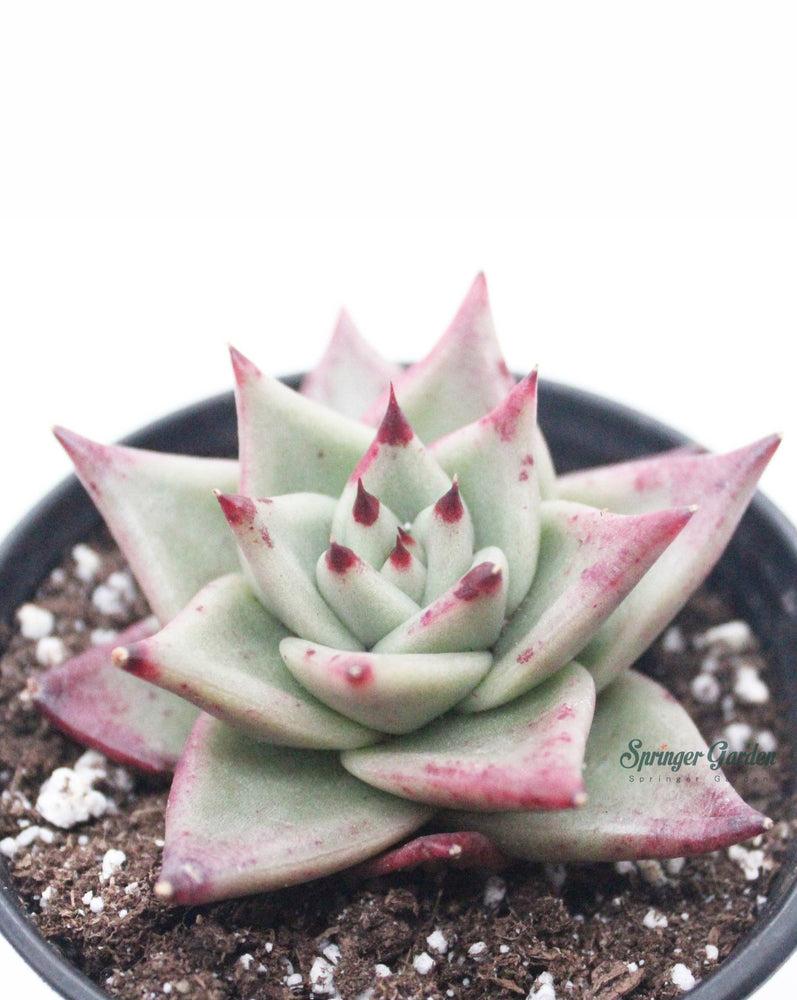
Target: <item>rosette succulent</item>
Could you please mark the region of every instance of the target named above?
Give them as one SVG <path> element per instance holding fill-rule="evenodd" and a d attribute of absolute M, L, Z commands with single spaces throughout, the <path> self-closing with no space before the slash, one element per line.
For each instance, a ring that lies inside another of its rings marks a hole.
<path fill-rule="evenodd" d="M 33 687 L 40 709 L 77 738 L 147 772 L 174 772 L 167 811 L 164 856 L 157 891 L 167 901 L 193 903 L 286 886 L 348 869 L 376 875 L 438 857 L 488 867 L 515 858 L 550 861 L 646 858 L 700 853 L 757 835 L 769 822 L 719 781 L 690 717 L 663 688 L 631 668 L 704 579 L 728 541 L 778 440 L 774 436 L 721 457 L 686 449 L 557 477 L 537 421 L 537 373 L 516 380 L 505 368 L 496 339 L 483 276 L 478 276 L 446 333 L 425 359 L 405 370 L 376 356 L 343 313 L 329 347 L 298 393 L 232 350 L 239 432 L 239 460 L 178 456 L 94 443 L 63 429 L 56 432 L 134 572 L 154 614 L 107 647 L 98 647 L 44 674 Z M 646 747 L 689 751 L 690 777 L 642 796 L 623 763 L 631 741 L 641 737 Z"/>

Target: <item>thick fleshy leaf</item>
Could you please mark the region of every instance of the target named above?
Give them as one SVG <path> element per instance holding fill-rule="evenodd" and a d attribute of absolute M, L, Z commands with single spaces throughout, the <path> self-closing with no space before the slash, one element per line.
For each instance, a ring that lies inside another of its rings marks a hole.
<path fill-rule="evenodd" d="M 464 301 L 449 327 L 426 358 L 410 367 L 395 383 L 396 392 L 406 415 L 419 437 L 428 443 L 480 417 L 494 407 L 511 388 L 514 381 L 504 362 L 495 332 L 484 275 L 478 274 Z M 386 394 L 363 415 L 365 420 L 375 425 L 381 420 L 387 401 Z"/>
<path fill-rule="evenodd" d="M 59 728 L 78 741 L 101 751 L 114 760 L 151 774 L 166 774 L 174 769 L 198 714 L 197 709 L 184 700 L 132 676 L 121 675 L 112 662 L 112 649 L 121 642 L 136 642 L 153 633 L 158 627 L 157 619 L 151 617 L 130 627 L 111 642 L 101 644 L 47 671 L 29 683 L 29 689 L 36 704 Z"/>
<path fill-rule="evenodd" d="M 337 497 L 347 481 L 352 469 L 370 443 L 373 432 L 366 426 L 292 390 L 276 379 L 264 374 L 238 351 L 231 351 L 235 375 L 241 473 L 240 492 L 255 497 L 273 496 L 295 492 L 314 491 Z"/>
<path fill-rule="evenodd" d="M 409 522 L 424 508 L 436 502 L 451 486 L 451 481 L 414 432 L 391 393 L 389 404 L 374 439 L 361 458 L 342 493 L 333 522 L 333 536 L 337 539 L 344 537 L 344 526 L 349 520 L 356 501 L 360 481 L 366 488 L 368 493 L 378 498 L 403 522 Z"/>
<path fill-rule="evenodd" d="M 388 633 L 419 611 L 419 605 L 368 563 L 363 561 L 350 549 L 333 542 L 331 546 L 319 559 L 316 568 L 316 576 L 319 592 L 341 621 L 365 648 L 372 647 Z"/>
<path fill-rule="evenodd" d="M 484 832 L 510 855 L 537 861 L 610 861 L 624 859 L 677 857 L 712 851 L 754 836 L 769 828 L 772 822 L 744 803 L 719 770 L 712 769 L 709 750 L 689 716 L 668 692 L 651 680 L 631 670 L 606 689 L 599 697 L 587 748 L 585 776 L 588 800 L 584 808 L 553 813 L 508 813 L 487 816 L 476 813 L 451 813 L 445 818 L 453 827 Z M 641 753 L 671 753 L 670 763 L 645 761 Z"/>
<path fill-rule="evenodd" d="M 489 675 L 462 706 L 470 712 L 497 706 L 523 693 L 571 660 L 688 522 L 694 508 L 676 508 L 639 515 L 620 515 L 568 501 L 550 501 L 542 503 L 542 527 L 540 555 L 533 588 L 502 632 L 494 648 L 495 664 Z"/>
<path fill-rule="evenodd" d="M 368 727 L 392 734 L 403 734 L 416 729 L 450 709 L 476 685 L 490 668 L 492 658 L 490 652 L 400 654 L 354 653 L 332 649 L 292 637 L 281 641 L 280 652 L 288 668 L 301 685 L 329 706 Z"/>
<path fill-rule="evenodd" d="M 422 554 L 416 541 L 408 532 L 399 529 L 394 547 L 380 571 L 389 581 L 402 590 L 414 601 L 420 605 L 423 600 L 425 590 L 426 568 L 421 558 Z"/>
<path fill-rule="evenodd" d="M 184 605 L 198 589 L 213 578 L 236 569 L 238 561 L 234 543 L 213 495 L 213 489 L 235 491 L 238 483 L 238 463 L 230 460 L 164 454 L 120 445 L 103 446 L 62 428 L 56 428 L 54 432 L 74 463 L 78 476 L 99 510 L 127 560 L 154 613 L 164 623 Z"/>
<path fill-rule="evenodd" d="M 369 493 L 359 478 L 357 482 L 351 507 L 347 512 L 343 505 L 336 509 L 333 534 L 334 541 L 356 551 L 359 557 L 375 568 L 379 568 L 388 557 L 394 547 L 397 531 L 400 526 L 398 518 L 379 498 Z M 352 491 L 350 488 L 346 493 L 347 498 L 351 499 Z"/>
<path fill-rule="evenodd" d="M 341 766 L 336 755 L 322 752 L 271 747 L 246 737 L 209 716 L 202 716 L 193 730 L 173 782 L 166 815 L 166 833 L 162 869 L 155 893 L 173 903 L 194 904 L 261 891 L 270 891 L 337 872 L 377 854 L 411 834 L 430 818 L 430 809 L 382 793 L 352 778 Z"/>
<path fill-rule="evenodd" d="M 346 311 L 342 310 L 331 338 L 324 354 L 319 362 L 303 379 L 300 390 L 302 394 L 339 412 L 356 419 L 387 390 L 391 382 L 399 377 L 402 370 L 400 366 L 385 359 L 364 339 Z"/>
<path fill-rule="evenodd" d="M 477 553 L 471 570 L 427 608 L 422 609 L 379 641 L 372 649 L 376 652 L 400 653 L 471 651 L 488 649 L 496 641 L 504 621 L 507 592 L 507 567 L 505 555 L 497 548 L 488 548 Z"/>
<path fill-rule="evenodd" d="M 637 513 L 665 503 L 669 505 L 696 504 L 698 509 L 685 528 L 577 656 L 593 673 L 599 690 L 630 666 L 672 619 L 711 570 L 733 534 L 780 439 L 773 435 L 746 447 L 723 455 L 670 452 L 663 456 L 593 471 L 588 475 L 563 477 L 560 493 L 574 499 L 581 497 L 587 502 L 614 493 L 613 509 Z"/>
<path fill-rule="evenodd" d="M 341 758 L 345 767 L 362 780 L 397 795 L 440 807 L 456 809 L 498 810 L 519 809 L 560 810 L 582 805 L 585 800 L 582 773 L 583 755 L 595 703 L 594 686 L 588 671 L 573 662 L 542 685 L 506 706 L 474 715 L 448 715 L 417 732 L 367 748 L 344 752 Z"/>
<path fill-rule="evenodd" d="M 472 519 L 461 497 L 458 482 L 455 478 L 451 489 L 434 504 L 421 511 L 412 524 L 412 534 L 423 543 L 426 562 L 426 578 L 422 602 L 425 606 L 435 600 L 459 579 L 469 567 L 473 556 L 475 537 Z"/>
<path fill-rule="evenodd" d="M 509 564 L 508 614 L 512 613 L 527 593 L 535 572 L 539 542 L 539 511 L 540 497 L 535 454 L 536 439 L 537 381 L 536 372 L 532 372 L 528 377 L 517 384 L 506 398 L 487 415 L 434 443 L 429 449 L 446 472 L 456 474 L 473 519 L 477 546 L 496 545 L 506 553 Z"/>
<path fill-rule="evenodd" d="M 377 738 L 376 734 L 339 715 L 312 697 L 285 668 L 278 645 L 290 633 L 262 607 L 241 575 L 231 574 L 207 585 L 190 604 L 156 635 L 114 649 L 114 663 L 128 673 L 178 694 L 208 713 L 227 722 L 252 737 L 279 745 L 331 750 L 365 745 Z"/>
<path fill-rule="evenodd" d="M 375 878 L 414 868 L 441 865 L 476 870 L 480 873 L 495 872 L 502 870 L 510 863 L 510 859 L 488 838 L 482 834 L 468 831 L 451 833 L 434 833 L 420 836 L 356 867 L 349 873 L 352 877 L 365 878 Z"/>
<path fill-rule="evenodd" d="M 256 500 L 241 496 L 219 495 L 219 501 L 240 549 L 246 574 L 260 602 L 291 631 L 312 640 L 347 649 L 360 649 L 362 644 L 343 625 L 318 592 L 315 582 L 315 569 L 318 556 L 328 545 L 334 500 L 320 494 L 306 493 Z"/>

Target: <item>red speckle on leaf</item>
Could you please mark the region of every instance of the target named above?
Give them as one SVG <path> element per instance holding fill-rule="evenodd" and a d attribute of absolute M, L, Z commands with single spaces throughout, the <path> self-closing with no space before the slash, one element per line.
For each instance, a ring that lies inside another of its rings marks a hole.
<path fill-rule="evenodd" d="M 343 574 L 351 568 L 358 562 L 358 558 L 354 552 L 349 548 L 333 541 L 326 553 L 326 561 L 327 565 L 332 572 Z"/>
<path fill-rule="evenodd" d="M 397 447 L 405 446 L 414 438 L 414 433 L 406 419 L 397 402 L 392 384 L 391 383 L 390 398 L 386 412 L 378 430 L 377 439 L 379 443 Z"/>
<path fill-rule="evenodd" d="M 464 576 L 454 592 L 455 597 L 464 601 L 470 601 L 491 595 L 500 588 L 503 574 L 499 566 L 490 562 L 484 562 L 475 567 Z"/>
<path fill-rule="evenodd" d="M 273 548 L 274 544 L 269 532 L 267 528 L 263 526 L 260 533 L 261 537 L 264 542 L 269 548 Z"/>
<path fill-rule="evenodd" d="M 516 662 L 520 664 L 525 664 L 529 662 L 532 658 L 534 654 L 534 650 L 530 647 L 518 654 L 516 658 Z"/>
<path fill-rule="evenodd" d="M 379 499 L 366 491 L 361 478 L 358 478 L 357 493 L 353 509 L 353 515 L 356 522 L 367 527 L 373 525 L 378 518 L 380 507 L 380 503 Z"/>
<path fill-rule="evenodd" d="M 434 508 L 435 514 L 447 523 L 457 523 L 464 515 L 464 506 L 460 494 L 457 480 L 455 479 L 450 489 L 437 502 Z"/>
<path fill-rule="evenodd" d="M 518 479 L 519 482 L 523 482 L 528 481 L 529 475 L 527 470 L 523 469 L 519 474 Z"/>
<path fill-rule="evenodd" d="M 575 717 L 575 709 L 571 705 L 563 704 L 559 709 L 555 719 L 560 720 Z"/>

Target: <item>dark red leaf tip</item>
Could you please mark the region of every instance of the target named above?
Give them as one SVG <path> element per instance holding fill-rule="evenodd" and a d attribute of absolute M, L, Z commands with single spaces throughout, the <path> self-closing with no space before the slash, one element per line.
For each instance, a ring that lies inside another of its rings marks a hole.
<path fill-rule="evenodd" d="M 397 569 L 404 570 L 408 568 L 412 560 L 412 556 L 402 536 L 411 537 L 399 527 L 395 546 L 390 555 L 390 563 Z"/>
<path fill-rule="evenodd" d="M 489 562 L 484 562 L 471 569 L 462 579 L 454 592 L 454 596 L 464 601 L 470 601 L 486 597 L 496 592 L 501 585 L 503 573 L 499 565 Z"/>
<path fill-rule="evenodd" d="M 414 433 L 400 408 L 396 399 L 394 388 L 391 382 L 389 403 L 378 432 L 377 439 L 379 443 L 396 447 L 406 446 L 414 438 Z"/>
<path fill-rule="evenodd" d="M 357 493 L 353 508 L 353 514 L 355 521 L 367 527 L 373 525 L 378 518 L 380 507 L 380 502 L 378 498 L 368 492 L 363 485 L 362 478 L 358 478 Z"/>
<path fill-rule="evenodd" d="M 234 494 L 225 494 L 217 493 L 217 498 L 224 514 L 231 527 L 235 528 L 252 524 L 255 518 L 256 512 L 255 504 L 251 498 Z"/>
<path fill-rule="evenodd" d="M 332 541 L 326 553 L 326 563 L 330 570 L 335 573 L 344 574 L 358 562 L 358 557 L 351 549 L 336 542 Z"/>
<path fill-rule="evenodd" d="M 436 515 L 447 523 L 457 523 L 464 515 L 464 506 L 461 497 L 457 478 L 455 476 L 451 488 L 436 502 L 434 510 Z"/>

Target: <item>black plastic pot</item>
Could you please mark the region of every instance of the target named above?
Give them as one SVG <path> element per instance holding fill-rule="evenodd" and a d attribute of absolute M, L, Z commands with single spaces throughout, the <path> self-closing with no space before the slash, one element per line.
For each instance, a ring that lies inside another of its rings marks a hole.
<path fill-rule="evenodd" d="M 779 696 L 793 732 L 797 732 L 797 531 L 765 498 L 756 496 L 713 577 L 756 632 L 773 662 Z M 587 393 L 550 383 L 542 383 L 540 419 L 559 471 L 629 458 L 683 444 L 682 436 L 638 413 Z M 100 522 L 95 508 L 75 479 L 71 477 L 41 502 L 18 527 L 0 549 L 0 620 L 8 620 L 73 545 L 83 539 Z M 740 1000 L 752 992 L 785 961 L 797 943 L 797 843 L 782 866 L 757 924 L 719 969 L 689 994 L 697 1000 Z M 127 443 L 163 451 L 225 456 L 236 455 L 237 445 L 234 403 L 231 393 L 215 397 L 164 418 L 127 439 Z M 69 1000 L 107 1000 L 107 995 L 87 979 L 42 938 L 21 907 L 0 858 L 0 930 L 23 957 L 56 991 Z"/>

